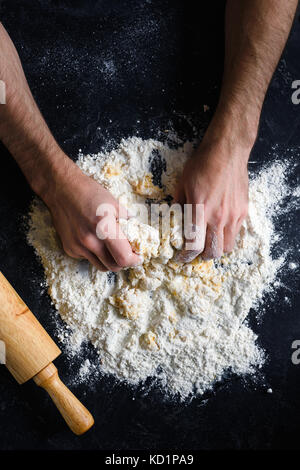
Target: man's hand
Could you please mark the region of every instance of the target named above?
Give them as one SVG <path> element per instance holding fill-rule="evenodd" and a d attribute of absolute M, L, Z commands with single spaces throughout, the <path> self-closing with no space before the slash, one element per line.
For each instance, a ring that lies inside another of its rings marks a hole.
<path fill-rule="evenodd" d="M 118 203 L 111 194 L 95 181 L 85 175 L 81 171 L 62 151 L 49 130 L 34 100 L 29 88 L 16 50 L 4 28 L 0 22 L 0 79 L 6 83 L 6 105 L 0 105 L 0 138 L 10 151 L 20 166 L 33 190 L 41 197 L 50 209 L 55 227 L 61 239 L 64 249 L 70 256 L 86 258 L 100 270 L 118 271 L 123 267 L 131 266 L 141 263 L 138 255 L 134 254 L 128 241 L 120 231 L 121 239 L 111 239 L 99 240 L 96 235 L 96 226 L 101 218 L 96 216 L 96 210 L 101 203 L 111 204 L 116 210 L 116 216 L 126 217 L 126 210 L 118 208 Z M 117 226 L 116 218 L 111 224 Z"/>
<path fill-rule="evenodd" d="M 248 188 L 247 161 L 256 138 L 262 105 L 270 81 L 281 54 L 290 30 L 297 5 L 297 0 L 228 0 L 226 5 L 225 32 L 225 57 L 223 81 L 219 102 L 214 116 L 199 148 L 192 159 L 187 163 L 182 180 L 182 186 L 178 188 L 177 196 L 181 202 L 194 203 L 204 203 L 206 227 L 206 238 L 203 256 L 207 258 L 218 257 L 225 251 L 231 251 L 234 245 L 234 239 L 247 212 L 247 192 Z M 177 255 L 177 259 L 186 262 L 191 261 L 199 252 L 186 251 Z"/>
<path fill-rule="evenodd" d="M 255 139 L 262 105 L 267 88 L 288 36 L 298 0 L 228 0 L 226 8 L 226 36 L 224 74 L 220 100 L 212 122 L 199 149 L 192 160 L 186 165 L 184 183 L 178 191 L 178 197 L 185 202 L 204 202 L 207 231 L 204 255 L 208 257 L 220 255 L 224 251 L 232 249 L 234 238 L 246 213 L 247 199 L 247 181 L 246 162 Z M 96 238 L 96 210 L 99 204 L 107 202 L 117 204 L 113 197 L 97 183 L 81 173 L 78 167 L 66 157 L 53 137 L 34 100 L 28 85 L 16 49 L 0 22 L 0 79 L 6 84 L 6 105 L 0 105 L 0 138 L 16 160 L 34 191 L 43 198 L 51 211 L 54 223 L 66 250 L 72 255 L 85 257 L 101 269 L 118 270 L 122 267 L 138 263 L 139 259 L 132 251 L 127 240 L 116 241 L 101 241 Z"/>
<path fill-rule="evenodd" d="M 194 154 L 186 163 L 181 181 L 178 185 L 175 200 L 183 204 L 204 204 L 204 219 L 205 245 L 202 257 L 207 259 L 220 257 L 225 252 L 231 252 L 234 246 L 235 238 L 239 231 L 242 223 L 247 214 L 248 200 L 248 185 L 247 162 L 249 151 L 242 148 L 232 148 L 225 140 L 219 143 L 209 144 L 203 141 Z M 184 250 L 177 255 L 176 260 L 183 262 L 188 262 L 195 258 L 201 251 L 191 252 Z M 193 223 L 197 223 L 194 218 Z"/>
<path fill-rule="evenodd" d="M 140 257 L 132 251 L 130 244 L 118 226 L 118 217 L 127 218 L 127 212 L 110 193 L 94 180 L 86 175 L 71 161 L 67 160 L 63 172 L 58 168 L 56 172 L 52 174 L 46 188 L 38 191 L 47 205 L 52 215 L 53 223 L 60 238 L 65 252 L 73 258 L 83 258 L 88 260 L 97 268 L 102 271 L 110 270 L 116 272 L 126 267 L 134 266 L 141 263 Z M 115 219 L 111 223 L 116 229 L 117 238 L 108 238 L 101 240 L 96 236 L 96 226 L 101 221 L 101 217 L 95 215 L 99 204 L 107 204 L 115 210 Z"/>

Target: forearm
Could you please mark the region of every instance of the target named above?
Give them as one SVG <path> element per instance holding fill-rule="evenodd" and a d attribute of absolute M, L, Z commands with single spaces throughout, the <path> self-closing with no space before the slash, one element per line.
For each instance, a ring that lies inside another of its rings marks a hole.
<path fill-rule="evenodd" d="M 50 176 L 58 171 L 67 171 L 71 161 L 58 146 L 40 112 L 29 89 L 17 51 L 1 23 L 0 25 L 0 79 L 6 84 L 6 104 L 0 106 L 0 139 L 5 145 L 16 160 L 34 191 L 42 196 L 45 192 Z"/>
<path fill-rule="evenodd" d="M 233 146 L 238 145 L 247 149 L 251 150 L 256 138 L 262 106 L 267 89 L 288 37 L 297 5 L 297 0 L 228 0 L 226 8 L 225 29 L 225 59 L 223 81 L 218 107 L 206 136 L 211 140 L 225 137 L 231 142 Z"/>

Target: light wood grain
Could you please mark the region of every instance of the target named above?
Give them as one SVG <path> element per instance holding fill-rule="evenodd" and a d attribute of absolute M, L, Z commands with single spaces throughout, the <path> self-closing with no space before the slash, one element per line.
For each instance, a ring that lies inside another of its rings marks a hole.
<path fill-rule="evenodd" d="M 94 423 L 93 417 L 89 412 L 61 381 L 56 368 L 52 362 L 61 352 L 54 342 L 0 271 L 0 340 L 4 341 L 6 348 L 6 365 L 17 381 L 21 384 L 32 378 L 36 384 L 47 391 L 71 430 L 77 435 L 84 434 Z"/>
<path fill-rule="evenodd" d="M 50 396 L 63 417 L 70 428 L 75 434 L 80 435 L 84 433 L 93 426 L 94 420 L 91 414 L 64 384 L 63 384 L 58 375 L 57 369 L 54 364 L 50 364 L 33 378 L 36 384 L 46 390 Z"/>
<path fill-rule="evenodd" d="M 20 385 L 30 379 L 43 369 L 57 357 L 61 352 L 60 350 L 35 317 L 0 271 L 0 340 L 4 341 L 6 346 L 6 365 L 9 370 Z"/>

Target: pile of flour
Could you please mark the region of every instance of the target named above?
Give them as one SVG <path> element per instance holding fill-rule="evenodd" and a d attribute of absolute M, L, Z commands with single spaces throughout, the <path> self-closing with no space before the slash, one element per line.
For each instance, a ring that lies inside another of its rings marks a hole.
<path fill-rule="evenodd" d="M 258 307 L 265 292 L 272 289 L 276 275 L 284 263 L 284 256 L 274 260 L 271 255 L 272 245 L 276 239 L 272 219 L 281 202 L 290 190 L 285 180 L 286 164 L 274 162 L 250 180 L 249 216 L 243 224 L 234 252 L 218 260 L 204 261 L 199 256 L 192 264 L 180 265 L 171 259 L 183 242 L 176 222 L 163 240 L 157 230 L 140 222 L 138 217 L 121 223 L 135 251 L 145 256 L 143 265 L 115 274 L 99 272 L 85 261 L 73 260 L 64 254 L 58 243 L 48 210 L 41 202 L 35 201 L 31 210 L 28 240 L 33 245 L 43 264 L 50 295 L 60 315 L 69 327 L 70 335 L 64 340 L 75 349 L 82 341 L 90 340 L 99 353 L 99 369 L 135 386 L 150 377 L 155 377 L 169 395 L 178 395 L 181 399 L 210 389 L 228 371 L 241 375 L 255 372 L 264 363 L 264 353 L 256 343 L 257 337 L 247 324 L 246 318 L 250 309 Z M 135 204 L 164 199 L 172 194 L 185 162 L 192 151 L 192 143 L 187 143 L 175 149 L 154 140 L 144 140 L 134 137 L 124 141 L 112 152 L 93 155 L 79 155 L 78 166 L 86 173 L 104 186 L 129 209 Z M 82 365 L 86 373 L 90 362 L 86 361 Z M 160 169 L 158 176 L 152 175 L 153 168 Z"/>

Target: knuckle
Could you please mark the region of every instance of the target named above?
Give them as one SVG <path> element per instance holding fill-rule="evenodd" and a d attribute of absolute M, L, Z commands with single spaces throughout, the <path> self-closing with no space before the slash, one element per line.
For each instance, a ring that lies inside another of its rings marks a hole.
<path fill-rule="evenodd" d="M 63 248 L 66 254 L 70 257 L 76 259 L 80 258 L 80 257 L 76 252 L 75 250 L 67 246 L 63 246 Z"/>
<path fill-rule="evenodd" d="M 92 238 L 92 234 L 88 233 L 84 233 L 79 236 L 79 240 L 82 245 L 86 247 L 88 247 L 91 243 Z"/>
<path fill-rule="evenodd" d="M 227 218 L 227 226 L 231 227 L 235 224 L 238 219 L 237 215 L 236 217 L 236 212 L 231 211 L 228 215 Z"/>
<path fill-rule="evenodd" d="M 244 220 L 248 215 L 248 207 L 244 208 L 246 209 L 243 209 L 241 216 Z"/>
<path fill-rule="evenodd" d="M 234 232 L 235 233 L 237 222 L 238 224 L 238 218 L 234 217 L 230 218 L 228 218 L 225 225 L 225 232 L 227 235 L 228 236 L 233 236 Z"/>
<path fill-rule="evenodd" d="M 224 211 L 221 208 L 214 213 L 213 218 L 214 224 L 218 226 L 222 225 L 225 219 Z"/>

